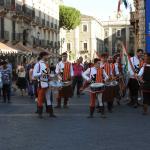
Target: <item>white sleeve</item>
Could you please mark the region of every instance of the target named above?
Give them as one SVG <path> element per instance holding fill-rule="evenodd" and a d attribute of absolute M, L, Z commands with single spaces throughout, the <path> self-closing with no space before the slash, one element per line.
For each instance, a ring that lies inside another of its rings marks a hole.
<path fill-rule="evenodd" d="M 117 64 L 115 64 L 115 71 L 116 75 L 119 75 L 119 69 Z"/>
<path fill-rule="evenodd" d="M 71 77 L 75 76 L 74 75 L 74 73 L 72 63 L 70 69 Z"/>
<path fill-rule="evenodd" d="M 38 63 L 34 66 L 33 73 L 33 77 L 40 77 L 42 73 L 41 74 L 40 64 Z"/>
<path fill-rule="evenodd" d="M 109 80 L 109 78 L 104 69 L 103 70 L 103 75 L 105 82 L 108 78 Z"/>
<path fill-rule="evenodd" d="M 55 72 L 57 73 L 55 74 L 59 74 L 60 73 L 59 64 L 59 62 L 56 66 Z"/>
<path fill-rule="evenodd" d="M 90 73 L 91 68 L 88 68 L 87 70 L 82 73 L 82 77 L 86 80 L 90 80 L 89 76 L 87 76 L 91 74 Z"/>
<path fill-rule="evenodd" d="M 144 67 L 142 67 L 139 72 L 138 75 L 140 77 L 143 75 L 144 71 Z"/>
<path fill-rule="evenodd" d="M 131 61 L 131 65 L 130 62 L 128 62 L 128 71 L 129 71 L 129 73 L 131 76 L 134 75 L 134 72 L 132 66 L 135 66 L 133 65 L 133 57 L 132 58 L 130 58 L 130 61 Z M 131 66 L 132 65 L 132 66 Z"/>

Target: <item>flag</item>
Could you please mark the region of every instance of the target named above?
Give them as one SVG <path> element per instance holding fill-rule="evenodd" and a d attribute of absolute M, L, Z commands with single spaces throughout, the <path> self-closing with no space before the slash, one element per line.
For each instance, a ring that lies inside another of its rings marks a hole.
<path fill-rule="evenodd" d="M 124 77 L 125 85 L 128 85 L 129 77 L 129 70 L 131 67 L 131 63 L 130 56 L 128 54 L 126 49 L 124 45 L 122 44 L 123 52 L 122 50 L 122 55 L 121 59 L 122 57 L 121 61 L 122 59 L 123 73 Z"/>
<path fill-rule="evenodd" d="M 126 9 L 128 8 L 128 4 L 127 0 L 119 0 L 118 3 L 118 14 L 121 10 L 121 6 L 123 3 Z"/>
<path fill-rule="evenodd" d="M 130 64 L 131 63 L 130 60 L 130 56 L 128 54 L 126 49 L 124 45 L 122 44 L 123 49 L 122 54 L 122 63 L 124 67 L 123 71 L 124 71 L 125 74 L 127 74 L 129 70 Z"/>
<path fill-rule="evenodd" d="M 118 14 L 121 10 L 121 7 L 120 9 L 121 5 L 121 1 L 123 0 L 119 0 L 118 5 Z"/>
<path fill-rule="evenodd" d="M 126 9 L 128 8 L 128 4 L 127 0 L 122 0 Z"/>

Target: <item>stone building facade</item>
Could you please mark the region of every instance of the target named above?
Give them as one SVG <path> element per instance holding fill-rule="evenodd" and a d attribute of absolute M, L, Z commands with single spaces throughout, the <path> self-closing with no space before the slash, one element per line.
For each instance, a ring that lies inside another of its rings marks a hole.
<path fill-rule="evenodd" d="M 102 23 L 98 20 L 93 17 L 85 15 L 82 15 L 81 18 L 81 24 L 73 30 L 69 31 L 66 31 L 66 36 L 63 49 L 65 51 L 66 49 L 69 55 L 69 59 L 72 61 L 76 60 L 79 56 L 82 56 L 84 60 L 92 60 L 97 54 L 95 53 L 101 53 L 102 49 L 103 51 L 104 41 L 104 29 Z"/>
<path fill-rule="evenodd" d="M 103 21 L 104 31 L 104 48 L 103 52 L 109 52 L 110 55 L 115 55 L 113 54 L 120 53 L 122 50 L 122 45 L 123 43 L 129 53 L 133 53 L 135 48 L 134 46 L 135 44 L 134 36 L 133 31 L 133 27 L 131 26 L 128 18 L 121 15 L 119 18 L 116 17 L 117 15 L 115 12 L 114 15 L 110 16 L 108 21 Z"/>
<path fill-rule="evenodd" d="M 51 61 L 58 61 L 54 59 L 59 55 L 59 46 L 60 48 L 59 39 L 59 5 L 61 1 L 59 0 L 0 0 L 0 41 L 19 50 L 26 53 L 37 54 L 41 51 L 47 51 L 51 53 L 52 54 Z"/>
<path fill-rule="evenodd" d="M 143 0 L 134 0 L 135 11 L 130 13 L 132 14 L 130 15 L 131 17 L 130 21 L 132 26 L 133 26 L 135 35 L 135 45 L 136 49 L 139 48 L 141 48 L 145 50 L 145 1 Z"/>

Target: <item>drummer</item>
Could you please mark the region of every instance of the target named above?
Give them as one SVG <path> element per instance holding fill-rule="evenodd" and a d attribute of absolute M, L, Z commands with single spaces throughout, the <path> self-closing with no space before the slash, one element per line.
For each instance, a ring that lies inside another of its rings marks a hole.
<path fill-rule="evenodd" d="M 114 68 L 115 70 L 113 62 L 111 55 L 109 58 L 108 55 L 104 53 L 104 54 L 101 55 L 101 58 L 100 67 L 103 68 L 108 76 L 108 77 L 111 81 L 114 77 Z M 113 102 L 114 101 L 110 101 L 108 102 L 107 103 L 107 107 L 109 112 L 112 112 Z M 103 97 L 105 97 L 104 95 Z"/>
<path fill-rule="evenodd" d="M 108 76 L 103 68 L 100 68 L 100 60 L 97 58 L 95 58 L 94 61 L 94 66 L 90 68 L 88 68 L 85 72 L 84 71 L 82 75 L 84 79 L 90 83 L 94 83 L 94 82 L 98 83 L 102 83 L 108 79 Z M 94 113 L 95 107 L 96 97 L 97 95 L 100 107 L 102 107 L 103 108 L 102 115 L 103 116 L 104 116 L 104 106 L 102 100 L 102 92 L 100 91 L 97 93 L 93 93 L 91 90 L 90 92 L 90 113 L 89 118 L 92 118 Z"/>
<path fill-rule="evenodd" d="M 61 61 L 56 65 L 56 69 L 55 71 L 60 81 L 64 82 L 68 82 L 68 80 L 71 84 L 72 79 L 74 75 L 72 64 L 68 61 L 67 60 L 67 56 L 68 56 L 66 52 L 65 51 L 62 55 L 62 61 Z M 70 84 L 68 86 L 64 86 L 60 91 L 59 89 L 59 93 L 57 99 L 57 104 L 56 108 L 61 108 L 61 99 L 64 98 L 64 108 L 68 108 L 68 103 L 69 97 L 70 99 L 73 95 L 72 85 Z"/>
<path fill-rule="evenodd" d="M 38 103 L 37 101 L 38 108 L 38 112 L 39 118 L 43 118 L 42 113 L 43 115 L 43 104 L 45 100 L 46 95 L 49 85 L 49 70 L 47 65 L 48 57 L 49 59 L 49 54 L 46 52 L 41 52 L 39 55 L 40 59 L 36 64 L 34 67 L 33 73 L 33 77 L 38 80 Z M 48 101 L 50 101 L 50 99 L 47 99 L 47 105 L 46 108 L 47 106 L 47 111 L 50 115 L 50 117 L 55 117 L 55 115 L 53 113 L 52 103 Z"/>
<path fill-rule="evenodd" d="M 100 67 L 103 68 L 104 68 L 105 71 L 109 77 L 112 77 L 113 73 L 113 71 L 111 67 L 113 66 L 109 63 L 108 55 L 106 54 L 102 54 L 101 57 Z"/>

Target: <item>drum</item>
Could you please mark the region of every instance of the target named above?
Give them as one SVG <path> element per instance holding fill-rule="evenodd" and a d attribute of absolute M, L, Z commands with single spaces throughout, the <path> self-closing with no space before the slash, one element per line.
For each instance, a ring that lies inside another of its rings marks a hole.
<path fill-rule="evenodd" d="M 90 86 L 91 91 L 95 92 L 96 91 L 103 91 L 105 88 L 105 84 L 101 83 L 92 83 Z"/>
<path fill-rule="evenodd" d="M 49 87 L 56 88 L 62 88 L 63 87 L 63 83 L 58 81 L 50 81 L 49 83 Z"/>
<path fill-rule="evenodd" d="M 116 81 L 113 81 L 106 83 L 106 87 L 104 92 L 103 93 L 103 101 L 112 102 L 113 101 L 115 97 L 117 92 L 118 82 Z"/>
<path fill-rule="evenodd" d="M 113 87 L 118 86 L 118 82 L 116 81 L 112 81 L 107 83 L 106 82 L 106 87 Z"/>
<path fill-rule="evenodd" d="M 62 83 L 64 87 L 72 85 L 72 82 L 70 81 L 64 81 L 66 82 L 62 82 Z"/>
<path fill-rule="evenodd" d="M 73 81 L 66 81 L 61 83 L 64 85 L 62 87 L 59 91 L 59 96 L 63 98 L 71 98 L 73 95 L 72 82 Z"/>

